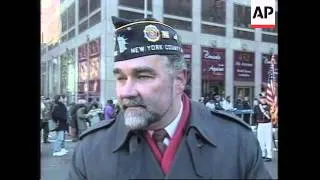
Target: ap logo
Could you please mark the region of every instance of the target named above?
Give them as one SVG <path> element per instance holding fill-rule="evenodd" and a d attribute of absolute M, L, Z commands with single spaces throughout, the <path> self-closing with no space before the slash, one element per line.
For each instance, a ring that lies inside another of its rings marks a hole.
<path fill-rule="evenodd" d="M 275 25 L 276 1 L 274 0 L 251 0 L 251 27 L 254 28 L 273 28 L 276 26 Z"/>

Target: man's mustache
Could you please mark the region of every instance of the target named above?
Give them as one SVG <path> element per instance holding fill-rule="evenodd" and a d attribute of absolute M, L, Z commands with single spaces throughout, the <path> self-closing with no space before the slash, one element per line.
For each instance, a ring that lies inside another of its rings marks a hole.
<path fill-rule="evenodd" d="M 145 109 L 146 105 L 143 102 L 141 98 L 137 98 L 131 99 L 125 98 L 127 99 L 123 99 L 122 102 L 122 109 L 124 109 L 124 110 L 128 108 L 129 107 L 144 107 Z"/>

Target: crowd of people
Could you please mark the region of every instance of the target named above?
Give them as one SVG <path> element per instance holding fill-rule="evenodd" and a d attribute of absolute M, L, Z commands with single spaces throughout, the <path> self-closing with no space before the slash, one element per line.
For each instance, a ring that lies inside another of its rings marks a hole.
<path fill-rule="evenodd" d="M 119 107 L 115 101 L 114 103 L 112 99 L 108 100 L 104 108 L 98 101 L 92 101 L 88 102 L 84 99 L 79 99 L 77 103 L 73 102 L 67 105 L 67 99 L 65 95 L 57 95 L 52 99 L 41 96 L 40 132 L 42 130 L 42 138 L 43 143 L 50 143 L 50 141 L 48 140 L 50 132 L 54 132 L 53 156 L 62 156 L 68 153 L 68 151 L 65 147 L 64 143 L 67 135 L 71 137 L 73 142 L 78 141 L 79 135 L 83 133 L 88 127 L 93 126 L 97 123 L 103 120 L 107 121 L 113 119 L 119 111 Z"/>
<path fill-rule="evenodd" d="M 241 113 L 235 114 L 240 117 L 246 123 L 251 126 L 255 127 L 257 133 L 257 137 L 261 147 L 263 157 L 265 161 L 272 161 L 272 150 L 273 152 L 272 143 L 276 147 L 275 139 L 274 138 L 272 128 L 277 126 L 277 124 L 273 124 L 271 120 L 270 110 L 270 106 L 267 102 L 265 92 L 262 91 L 259 95 L 259 97 L 253 100 L 253 106 L 250 105 L 248 97 L 241 98 L 237 98 L 237 99 L 233 106 L 230 100 L 230 95 L 225 98 L 222 97 L 218 94 L 214 94 L 210 96 L 202 97 L 199 100 L 199 102 L 206 106 L 210 111 L 220 110 L 228 112 L 233 113 L 238 110 L 251 110 L 251 112 Z"/>

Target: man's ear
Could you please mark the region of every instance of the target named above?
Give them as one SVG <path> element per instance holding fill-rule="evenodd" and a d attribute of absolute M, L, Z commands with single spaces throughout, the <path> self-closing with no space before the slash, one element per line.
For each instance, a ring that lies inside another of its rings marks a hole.
<path fill-rule="evenodd" d="M 186 84 L 188 79 L 188 75 L 186 70 L 180 70 L 182 71 L 178 71 L 176 74 L 175 79 L 175 85 L 177 94 L 182 94 L 185 89 Z"/>

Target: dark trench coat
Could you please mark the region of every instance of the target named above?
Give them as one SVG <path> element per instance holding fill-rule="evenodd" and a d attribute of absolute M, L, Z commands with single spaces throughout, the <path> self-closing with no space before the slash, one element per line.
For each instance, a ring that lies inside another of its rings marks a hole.
<path fill-rule="evenodd" d="M 123 115 L 121 112 L 115 121 L 102 121 L 82 134 L 74 152 L 68 176 L 68 180 L 109 180 L 146 179 L 236 179 L 272 179 L 265 166 L 261 155 L 261 151 L 257 140 L 250 128 L 238 119 L 218 113 L 211 114 L 204 106 L 196 102 L 191 103 L 191 113 L 189 119 L 189 125 L 181 142 L 173 160 L 170 170 L 167 175 L 164 175 L 159 164 L 153 154 L 147 142 L 140 132 L 133 133 L 126 128 L 123 123 Z"/>

